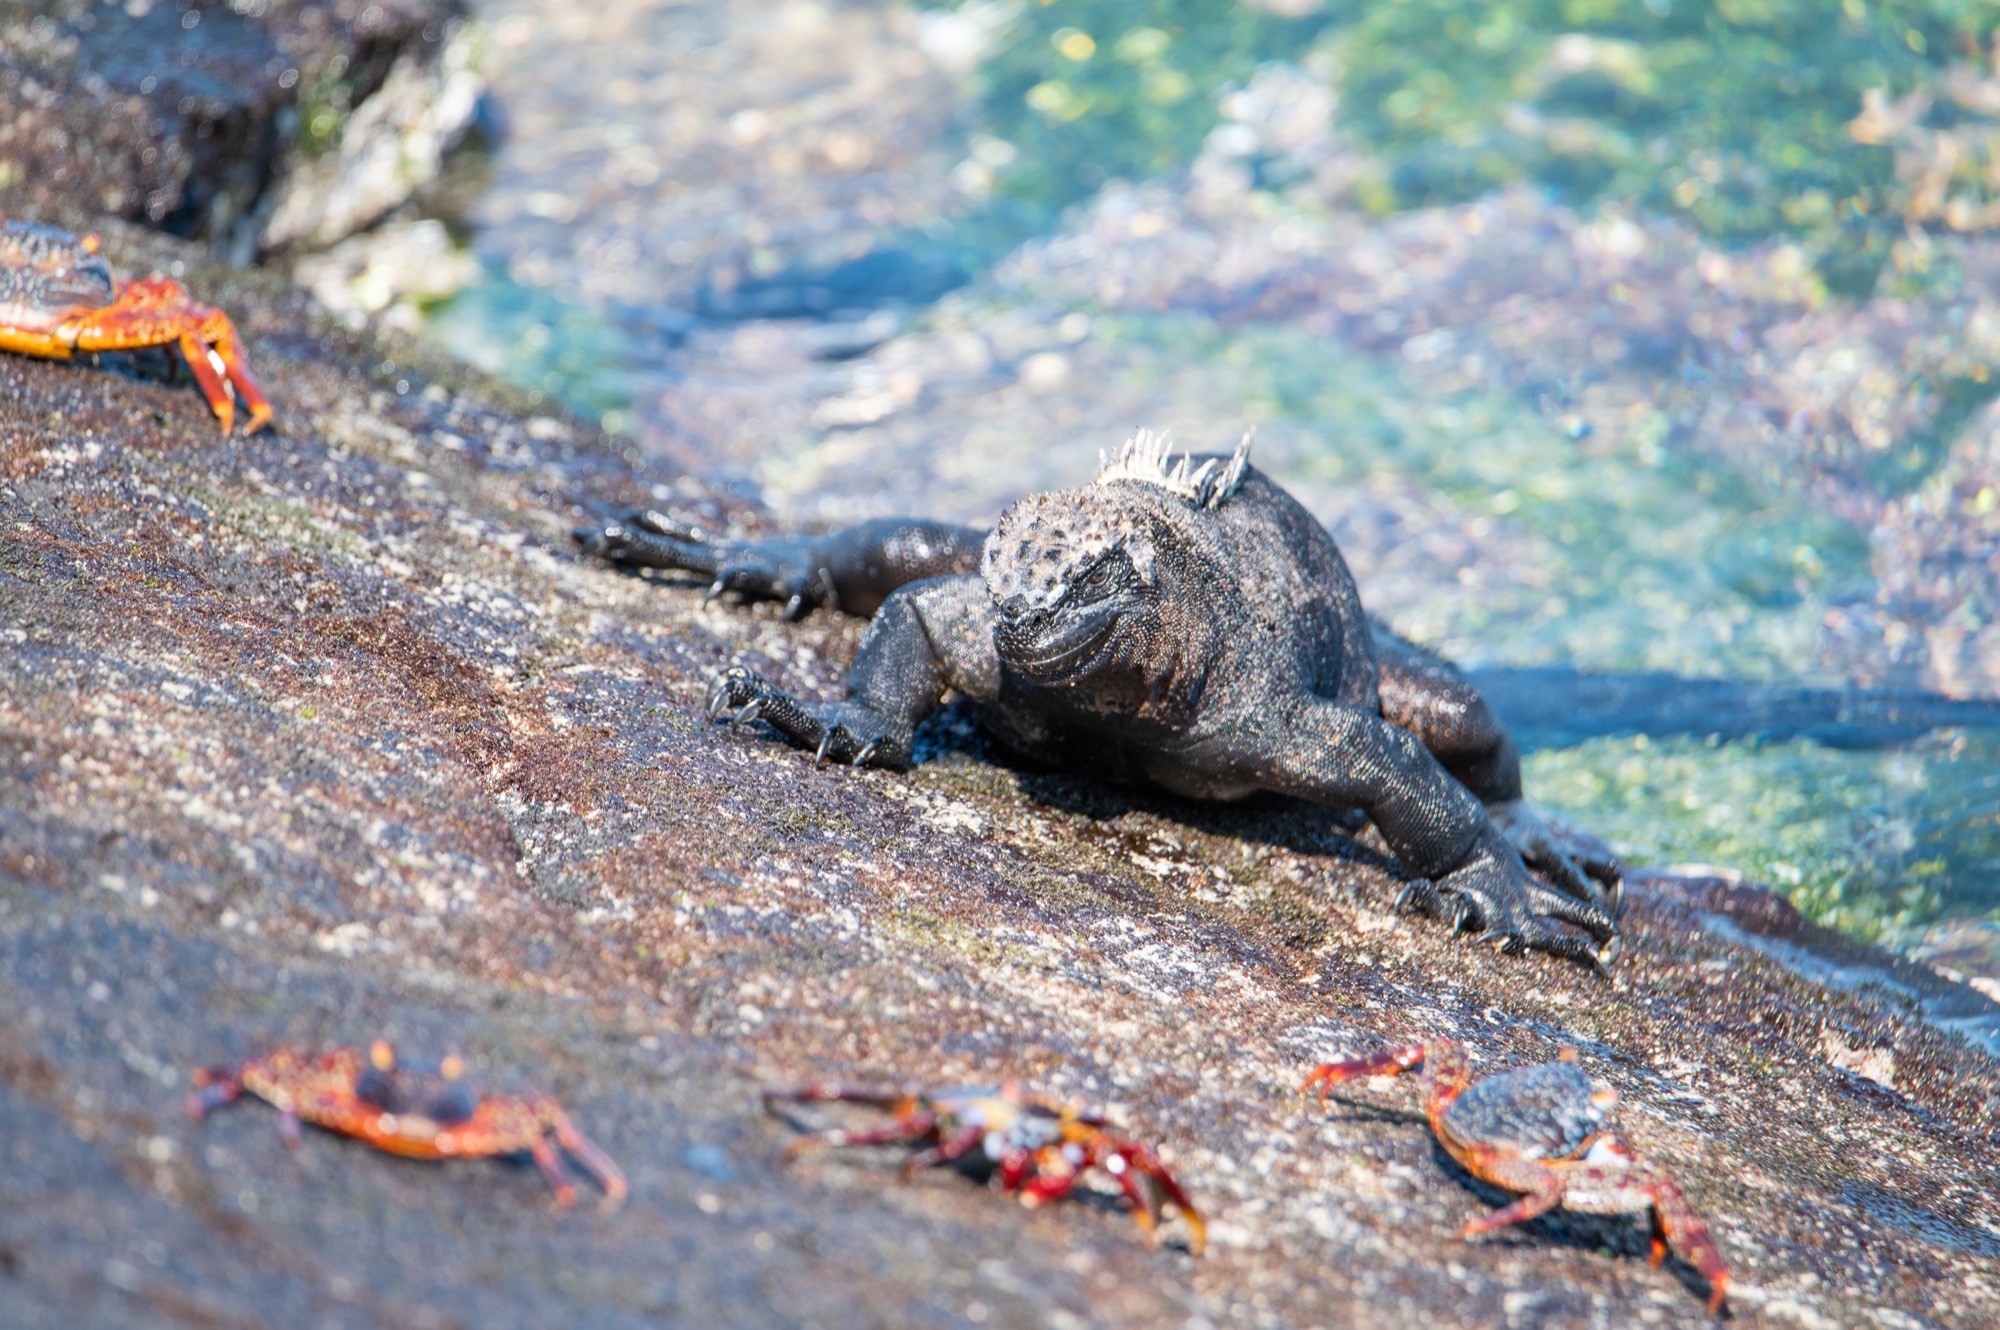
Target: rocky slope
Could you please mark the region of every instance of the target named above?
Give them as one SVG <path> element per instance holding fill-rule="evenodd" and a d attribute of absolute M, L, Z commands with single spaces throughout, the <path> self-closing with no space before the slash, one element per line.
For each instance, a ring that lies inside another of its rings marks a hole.
<path fill-rule="evenodd" d="M 1454 1233 L 1497 1196 L 1468 1182 L 1433 1146 L 1408 1085 L 1356 1085 L 1321 1110 L 1294 1092 L 1314 1061 L 1421 1035 L 1462 1037 L 1487 1069 L 1549 1058 L 1565 1044 L 1621 1092 L 1628 1135 L 1681 1178 L 1737 1274 L 1732 1314 L 1746 1325 L 1976 1326 L 2000 1321 L 2000 1066 L 1946 1025 L 1995 1017 L 1983 996 L 1812 932 L 1755 891 L 1654 879 L 1631 892 L 1627 952 L 1609 980 L 1539 958 L 1505 958 L 1393 913 L 1395 867 L 1313 810 L 1275 802 L 1212 808 L 1012 765 L 955 709 L 926 730 L 927 760 L 911 775 L 819 769 L 765 732 L 710 725 L 700 703 L 712 673 L 740 660 L 810 694 L 834 689 L 858 626 L 710 603 L 684 581 L 620 575 L 569 553 L 572 522 L 639 500 L 754 529 L 762 513 L 404 344 L 331 331 L 291 289 L 230 274 L 181 244 L 113 227 L 108 248 L 125 269 L 171 268 L 237 315 L 280 416 L 266 434 L 224 440 L 192 387 L 152 355 L 66 365 L 0 357 L 0 1261 L 0 1300 L 21 1326 L 284 1325 L 1604 1325 L 1705 1323 L 1698 1279 L 1678 1264 L 1651 1270 L 1639 1221 L 1556 1218 L 1471 1244 Z M 1018 1078 L 1102 1105 L 1161 1151 L 1213 1218 L 1207 1255 L 1145 1245 L 1109 1193 L 1028 1213 L 947 1172 L 898 1183 L 891 1153 L 777 1163 L 795 1128 L 758 1110 L 759 1087 L 819 1075 L 888 1083 Z M 353 1042 L 385 1034 L 414 1049 L 460 1048 L 494 1088 L 553 1090 L 632 1177 L 624 1211 L 553 1213 L 531 1168 L 407 1163 L 316 1132 L 288 1152 L 266 1107 L 245 1105 L 197 1126 L 181 1112 L 190 1070 L 285 1043 Z"/>

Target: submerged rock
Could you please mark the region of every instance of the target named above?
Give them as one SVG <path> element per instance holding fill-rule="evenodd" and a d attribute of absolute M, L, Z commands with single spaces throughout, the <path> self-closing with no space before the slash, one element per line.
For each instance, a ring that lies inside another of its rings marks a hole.
<path fill-rule="evenodd" d="M 1404 1085 L 1353 1086 L 1323 1110 L 1295 1092 L 1316 1061 L 1427 1035 L 1465 1040 L 1481 1072 L 1550 1059 L 1565 1044 L 1619 1091 L 1626 1135 L 1680 1178 L 1736 1274 L 1730 1302 L 1742 1324 L 1982 1326 L 2000 1320 L 2000 1064 L 1968 1037 L 2000 1011 L 1976 990 L 1808 929 L 1740 884 L 1636 883 L 1613 976 L 1492 952 L 1395 913 L 1396 868 L 1323 812 L 1278 801 L 1213 807 L 1011 764 L 953 707 L 929 724 L 914 773 L 820 769 L 764 731 L 710 725 L 700 707 L 710 677 L 737 661 L 812 695 L 834 690 L 859 626 L 828 614 L 786 625 L 770 606 L 703 605 L 696 584 L 622 574 L 573 556 L 565 533 L 581 518 L 640 501 L 751 530 L 764 514 L 411 346 L 324 328 L 299 292 L 218 269 L 193 248 L 114 226 L 107 247 L 123 270 L 171 267 L 235 316 L 279 414 L 267 433 L 223 439 L 197 393 L 146 356 L 62 364 L 0 356 L 0 1008 L 0 1295 L 11 1324 L 640 1325 L 1702 1325 L 1701 1288 L 1686 1268 L 1649 1269 L 1642 1221 L 1561 1216 L 1468 1244 L 1455 1231 L 1497 1200 L 1443 1160 Z M 889 1085 L 1017 1078 L 1100 1105 L 1161 1153 L 1212 1218 L 1207 1256 L 1143 1244 L 1114 1196 L 1027 1212 L 943 1169 L 902 1185 L 891 1152 L 777 1162 L 795 1129 L 760 1112 L 758 1088 L 820 1075 Z M 633 1181 L 623 1212 L 552 1214 L 532 1169 L 404 1162 L 316 1132 L 288 1151 L 261 1106 L 191 1124 L 181 1112 L 190 1069 L 297 1042 L 353 1043 L 381 1033 L 415 1054 L 459 1047 L 494 1089 L 553 1091 Z"/>

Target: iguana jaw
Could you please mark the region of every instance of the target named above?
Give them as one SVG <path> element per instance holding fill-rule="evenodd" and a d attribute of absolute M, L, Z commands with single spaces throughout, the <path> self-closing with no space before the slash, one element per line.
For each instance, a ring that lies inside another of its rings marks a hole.
<path fill-rule="evenodd" d="M 1034 679 L 1049 681 L 1084 673 L 1103 649 L 1128 606 L 1120 596 L 1086 606 L 1072 607 L 1053 612 L 1033 609 L 1011 616 L 1003 604 L 994 632 L 995 646 L 1004 664 Z"/>

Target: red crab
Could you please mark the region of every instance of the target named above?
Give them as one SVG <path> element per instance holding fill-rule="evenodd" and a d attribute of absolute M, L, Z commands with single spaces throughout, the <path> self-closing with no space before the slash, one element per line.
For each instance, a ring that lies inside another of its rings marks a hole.
<path fill-rule="evenodd" d="M 1718 1311 L 1730 1278 L 1706 1226 L 1677 1185 L 1659 1167 L 1641 1161 L 1607 1123 L 1617 1095 L 1613 1089 L 1594 1085 L 1566 1049 L 1560 1061 L 1517 1069 L 1472 1083 L 1465 1047 L 1451 1039 L 1437 1040 L 1319 1066 L 1305 1082 L 1302 1093 L 1318 1085 L 1322 1102 L 1332 1086 L 1359 1077 L 1399 1074 L 1422 1064 L 1427 1113 L 1435 1135 L 1449 1153 L 1476 1178 L 1524 1195 L 1515 1201 L 1465 1225 L 1462 1237 L 1529 1220 L 1559 1206 L 1583 1213 L 1615 1214 L 1647 1209 L 1652 1213 L 1652 1263 L 1660 1263 L 1670 1247 L 1709 1280 L 1709 1312 Z"/>
<path fill-rule="evenodd" d="M 787 1161 L 810 1149 L 894 1143 L 927 1143 L 902 1165 L 905 1178 L 921 1167 L 952 1163 L 978 1151 L 995 1167 L 1002 1191 L 1017 1193 L 1024 1205 L 1035 1206 L 1070 1193 L 1086 1169 L 1097 1168 L 1110 1175 L 1123 1189 L 1139 1227 L 1151 1237 L 1164 1207 L 1171 1204 L 1190 1227 L 1190 1252 L 1199 1255 L 1205 1244 L 1205 1222 L 1150 1146 L 1110 1133 L 1106 1118 L 1025 1091 L 1013 1081 L 998 1087 L 964 1087 L 926 1093 L 878 1092 L 822 1083 L 763 1094 L 767 1112 L 777 1103 L 852 1101 L 885 1109 L 894 1115 L 894 1123 L 864 1131 L 830 1130 L 806 1136 L 786 1148 Z"/>
<path fill-rule="evenodd" d="M 423 1160 L 529 1153 L 553 1188 L 559 1208 L 574 1203 L 574 1187 L 550 1136 L 597 1180 L 605 1192 L 604 1209 L 615 1209 L 628 1193 L 625 1178 L 607 1155 L 579 1131 L 552 1097 L 476 1096 L 465 1080 L 462 1058 L 446 1056 L 434 1072 L 401 1066 L 388 1042 L 378 1041 L 368 1050 L 347 1046 L 316 1056 L 285 1047 L 238 1067 L 198 1070 L 187 1110 L 198 1119 L 249 1092 L 281 1110 L 280 1129 L 288 1144 L 297 1144 L 301 1120 L 361 1140 L 390 1153 Z"/>
<path fill-rule="evenodd" d="M 163 276 L 119 283 L 98 253 L 99 239 L 95 234 L 78 237 L 40 224 L 0 221 L 0 348 L 43 358 L 70 359 L 75 353 L 128 350 L 177 344 L 226 434 L 234 422 L 234 396 L 240 395 L 249 410 L 246 433 L 257 431 L 273 411 L 243 359 L 234 325 L 222 311 L 196 303 L 182 285 Z"/>

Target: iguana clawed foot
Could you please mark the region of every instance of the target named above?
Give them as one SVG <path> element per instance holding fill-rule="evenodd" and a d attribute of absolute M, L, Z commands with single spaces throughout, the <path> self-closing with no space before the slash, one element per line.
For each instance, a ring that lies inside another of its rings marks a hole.
<path fill-rule="evenodd" d="M 1615 917 L 1622 912 L 1622 866 L 1609 847 L 1594 837 L 1547 820 L 1522 799 L 1487 805 L 1488 818 L 1512 843 L 1526 863 L 1570 895 Z"/>
<path fill-rule="evenodd" d="M 1618 924 L 1606 910 L 1548 886 L 1507 861 L 1512 858 L 1504 846 L 1478 848 L 1465 863 L 1437 880 L 1418 879 L 1407 884 L 1397 900 L 1397 909 L 1415 908 L 1430 917 L 1448 921 L 1457 930 L 1483 929 L 1479 941 L 1496 941 L 1506 953 L 1535 950 L 1585 964 L 1602 972 L 1620 951 Z M 1591 935 L 1588 939 L 1548 926 L 1551 920 L 1574 925 Z"/>
<path fill-rule="evenodd" d="M 738 724 L 763 719 L 797 746 L 815 751 L 815 766 L 829 760 L 856 766 L 875 765 L 899 770 L 909 765 L 909 738 L 895 736 L 886 720 L 862 704 L 847 702 L 810 706 L 743 667 L 732 667 L 716 680 L 706 701 L 710 719 L 725 719 Z"/>

